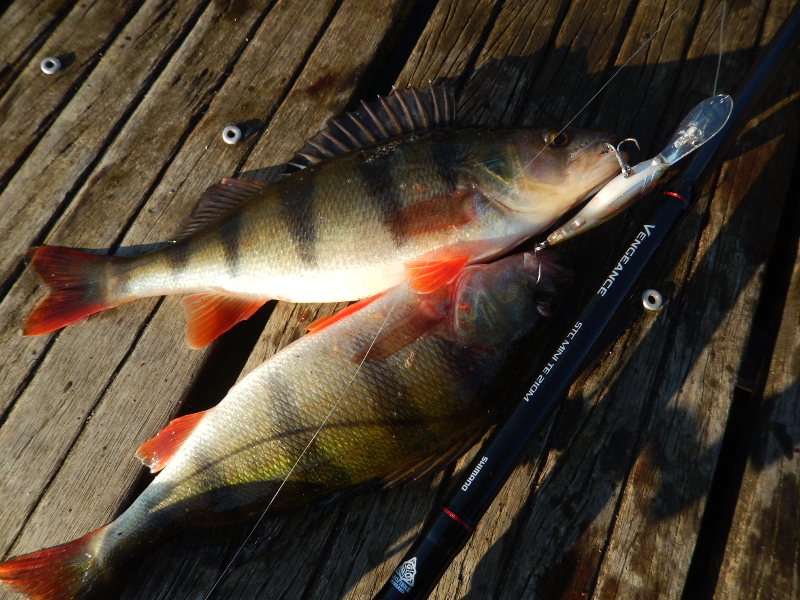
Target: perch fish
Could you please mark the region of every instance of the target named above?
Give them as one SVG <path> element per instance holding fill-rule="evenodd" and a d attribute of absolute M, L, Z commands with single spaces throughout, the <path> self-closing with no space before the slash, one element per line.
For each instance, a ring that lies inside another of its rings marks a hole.
<path fill-rule="evenodd" d="M 30 267 L 51 291 L 35 308 L 22 328 L 25 335 L 42 335 L 99 311 L 139 298 L 169 294 L 189 294 L 182 300 L 187 319 L 186 337 L 190 347 L 201 348 L 271 299 L 299 302 L 331 302 L 365 298 L 407 280 L 417 292 L 429 293 L 453 279 L 466 264 L 491 261 L 547 227 L 614 176 L 619 169 L 614 154 L 606 150 L 614 136 L 570 128 L 563 131 L 537 128 L 452 128 L 455 104 L 451 89 L 433 86 L 395 92 L 335 121 L 305 144 L 292 163 L 301 169 L 269 185 L 240 179 L 226 179 L 205 193 L 177 242 L 136 258 L 89 254 L 63 248 L 39 247 L 29 250 Z"/>
<path fill-rule="evenodd" d="M 72 600 L 103 597 L 120 566 L 180 530 L 236 521 L 272 509 L 285 509 L 322 498 L 405 482 L 440 468 L 465 451 L 485 431 L 498 407 L 482 390 L 497 371 L 512 342 L 529 332 L 541 314 L 547 314 L 566 283 L 566 273 L 546 251 L 537 254 L 518 254 L 490 264 L 467 266 L 454 281 L 427 295 L 417 294 L 404 283 L 360 304 L 343 317 L 335 316 L 315 325 L 314 332 L 287 346 L 239 382 L 215 408 L 173 420 L 163 431 L 140 447 L 137 454 L 151 470 L 161 472 L 136 501 L 115 521 L 70 543 L 18 557 L 0 564 L 0 581 L 35 600 Z"/>

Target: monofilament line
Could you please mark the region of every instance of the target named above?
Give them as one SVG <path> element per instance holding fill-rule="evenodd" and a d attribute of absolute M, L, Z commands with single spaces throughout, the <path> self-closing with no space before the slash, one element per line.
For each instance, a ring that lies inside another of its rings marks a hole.
<path fill-rule="evenodd" d="M 203 599 L 208 600 L 251 538 L 284 486 L 341 402 L 359 374 L 371 350 L 400 300 L 399 295 L 387 313 L 355 372 L 349 381 L 284 478 L 265 509 L 261 513 L 248 534 L 226 565 Z M 674 16 L 688 0 L 683 0 L 653 33 L 647 36 L 647 40 L 642 43 L 585 104 L 558 132 L 560 134 L 575 121 L 631 60 L 652 41 L 655 36 Z M 446 244 L 432 257 L 425 263 L 428 265 L 444 252 L 445 248 L 457 240 L 458 233 L 454 233 L 453 238 Z M 549 142 L 527 163 L 526 167 L 538 158 L 551 142 Z M 461 229 L 465 228 L 478 217 L 477 213 Z M 493 198 L 486 198 L 486 204 L 492 202 Z"/>
<path fill-rule="evenodd" d="M 551 139 L 560 134 L 576 120 L 586 109 L 603 91 L 614 79 L 629 62 L 643 49 L 647 46 L 664 26 L 669 23 L 676 13 L 680 10 L 687 0 L 683 0 L 669 15 L 657 29 L 647 36 L 647 38 L 609 78 L 598 90 L 576 113 L 558 132 L 556 136 L 552 136 Z M 533 163 L 550 144 L 549 140 L 545 145 L 526 165 L 526 167 Z"/>
<path fill-rule="evenodd" d="M 721 12 L 719 30 L 719 50 L 716 70 L 713 88 L 712 96 L 717 95 L 717 89 L 718 81 L 721 69 L 721 63 L 724 46 L 724 25 L 726 13 L 726 0 L 723 0 L 721 7 Z"/>
<path fill-rule="evenodd" d="M 288 480 L 320 433 L 347 393 L 361 370 L 371 350 L 400 300 L 399 295 L 390 308 L 353 375 L 308 442 L 281 482 L 278 488 L 242 543 L 241 543 L 212 586 L 204 597 L 204 600 L 208 600 L 227 572 L 232 566 L 238 556 L 247 544 Z"/>

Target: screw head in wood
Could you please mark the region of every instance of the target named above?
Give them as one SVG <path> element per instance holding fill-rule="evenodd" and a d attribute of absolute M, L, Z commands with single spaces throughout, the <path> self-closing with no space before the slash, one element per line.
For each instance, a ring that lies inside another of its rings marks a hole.
<path fill-rule="evenodd" d="M 53 74 L 57 72 L 61 69 L 61 62 L 58 58 L 54 57 L 46 57 L 41 61 L 40 66 L 41 70 L 46 74 Z"/>
<path fill-rule="evenodd" d="M 235 144 L 240 141 L 242 135 L 241 131 L 238 127 L 234 126 L 228 126 L 223 129 L 222 137 L 225 142 L 229 144 Z"/>
<path fill-rule="evenodd" d="M 656 290 L 652 289 L 648 289 L 643 293 L 642 298 L 643 305 L 645 309 L 654 311 L 660 308 L 663 304 L 663 298 L 661 294 Z"/>

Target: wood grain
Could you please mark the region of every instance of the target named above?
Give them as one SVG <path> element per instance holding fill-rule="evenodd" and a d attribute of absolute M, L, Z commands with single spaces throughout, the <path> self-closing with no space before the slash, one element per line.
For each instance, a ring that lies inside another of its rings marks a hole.
<path fill-rule="evenodd" d="M 10 179 L 0 190 L 0 415 L 0 542 L 6 557 L 66 541 L 110 521 L 148 481 L 132 452 L 176 414 L 207 408 L 236 380 L 302 333 L 306 323 L 341 306 L 274 304 L 200 353 L 185 347 L 179 298 L 141 300 L 97 315 L 49 336 L 22 339 L 17 328 L 43 292 L 22 266 L 25 247 L 40 242 L 133 255 L 171 237 L 205 187 L 235 172 L 266 180 L 314 132 L 365 94 L 415 9 L 411 0 L 285 0 L 263 3 L 174 0 L 115 5 L 112 19 L 78 43 L 80 57 L 51 84 L 36 75 L 41 52 L 53 53 L 107 8 L 103 1 L 72 4 L 18 0 L 0 18 L 0 35 L 2 136 L 26 119 L 39 124 L 3 151 Z M 763 283 L 800 146 L 799 74 L 796 68 L 783 74 L 703 195 L 644 278 L 641 289 L 658 288 L 668 301 L 658 313 L 643 312 L 636 297 L 624 307 L 603 352 L 589 365 L 543 429 L 471 540 L 434 591 L 433 598 L 701 598 L 716 581 L 716 599 L 797 597 L 797 493 L 798 267 L 781 297 L 782 326 L 770 360 L 746 471 L 722 566 L 689 576 L 708 531 L 702 524 L 718 507 L 708 505 L 709 491 L 722 468 L 720 450 L 758 304 L 765 302 Z M 464 121 L 504 126 L 572 124 L 637 136 L 643 149 L 636 161 L 656 154 L 688 109 L 714 89 L 720 2 L 688 2 L 667 22 L 678 1 L 602 3 L 590 0 L 439 0 L 396 82 L 399 87 L 442 81 L 456 86 Z M 140 599 L 226 598 L 368 598 L 381 587 L 426 517 L 464 467 L 469 455 L 448 471 L 395 490 L 385 490 L 320 508 L 306 508 L 253 525 L 181 535 L 130 567 L 120 582 L 122 599 Z M 506 367 L 497 402 L 519 391 L 604 278 L 652 209 L 652 199 L 563 247 L 564 260 L 575 272 L 576 283 L 560 317 L 544 327 Z M 718 89 L 732 92 L 796 1 L 730 6 Z M 223 126 L 242 126 L 244 142 L 230 147 L 219 138 Z M 617 75 L 586 111 L 578 113 L 617 69 Z M 646 37 L 663 25 L 649 46 L 627 62 Z"/>
<path fill-rule="evenodd" d="M 719 599 L 736 597 L 759 599 L 797 598 L 800 594 L 800 523 L 798 479 L 800 475 L 800 387 L 798 379 L 800 372 L 800 252 L 797 252 L 765 387 L 759 395 L 755 413 L 751 415 L 752 433 L 745 449 L 747 464 L 714 597 Z M 795 211 L 794 226 L 800 224 Z"/>

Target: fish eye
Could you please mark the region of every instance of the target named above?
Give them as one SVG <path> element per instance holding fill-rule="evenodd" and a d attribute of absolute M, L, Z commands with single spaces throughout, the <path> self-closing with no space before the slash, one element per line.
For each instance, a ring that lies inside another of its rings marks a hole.
<path fill-rule="evenodd" d="M 567 145 L 570 141 L 570 136 L 565 132 L 551 131 L 547 136 L 547 143 L 554 146 L 562 147 Z"/>
<path fill-rule="evenodd" d="M 539 314 L 544 317 L 551 317 L 555 312 L 555 298 L 547 294 L 540 294 L 536 299 L 536 309 Z"/>

